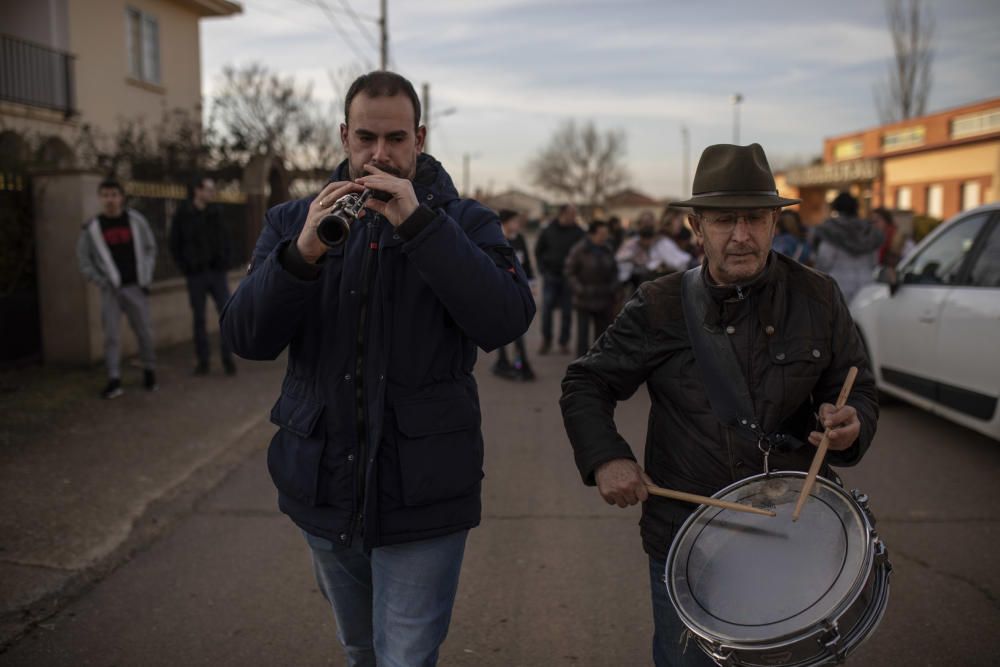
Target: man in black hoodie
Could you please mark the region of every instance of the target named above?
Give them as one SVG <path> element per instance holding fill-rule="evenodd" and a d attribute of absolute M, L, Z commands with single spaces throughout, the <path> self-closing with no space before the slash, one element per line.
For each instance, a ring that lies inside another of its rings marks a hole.
<path fill-rule="evenodd" d="M 173 217 L 170 233 L 170 249 L 175 263 L 186 277 L 190 305 L 193 313 L 193 333 L 197 362 L 194 373 L 198 375 L 207 375 L 209 371 L 209 347 L 205 316 L 206 296 L 211 295 L 219 314 L 230 296 L 226 274 L 229 258 L 229 241 L 223 225 L 219 209 L 211 204 L 216 192 L 213 180 L 199 175 L 192 181 L 189 199 L 180 206 Z M 222 364 L 227 375 L 235 375 L 236 369 L 229 345 L 223 336 L 220 343 Z"/>
<path fill-rule="evenodd" d="M 561 353 L 568 354 L 572 319 L 572 291 L 564 275 L 565 262 L 571 248 L 585 236 L 585 232 L 576 222 L 577 210 L 572 204 L 563 204 L 557 215 L 541 232 L 537 241 L 535 251 L 538 269 L 544 280 L 543 290 L 542 325 L 543 342 L 538 354 L 546 354 L 550 351 L 553 335 L 553 312 L 557 307 L 561 312 L 559 343 Z"/>

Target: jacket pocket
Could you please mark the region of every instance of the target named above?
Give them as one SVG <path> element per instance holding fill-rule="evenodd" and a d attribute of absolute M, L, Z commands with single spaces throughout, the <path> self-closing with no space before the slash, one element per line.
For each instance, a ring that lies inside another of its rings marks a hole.
<path fill-rule="evenodd" d="M 808 397 L 830 362 L 830 341 L 822 339 L 795 339 L 783 344 L 772 344 L 769 349 L 771 361 L 781 374 L 784 396 L 799 397 Z"/>
<path fill-rule="evenodd" d="M 397 445 L 402 499 L 405 506 L 425 505 L 473 493 L 483 476 L 483 443 L 480 431 L 480 412 L 475 402 L 465 391 L 457 391 L 454 396 L 401 403 L 394 405 L 397 430 Z"/>
<path fill-rule="evenodd" d="M 283 493 L 301 502 L 311 505 L 316 504 L 319 470 L 325 442 L 325 431 L 320 420 L 324 404 L 282 393 L 272 409 L 269 419 L 280 428 L 271 441 L 267 457 L 268 470 L 276 487 Z"/>

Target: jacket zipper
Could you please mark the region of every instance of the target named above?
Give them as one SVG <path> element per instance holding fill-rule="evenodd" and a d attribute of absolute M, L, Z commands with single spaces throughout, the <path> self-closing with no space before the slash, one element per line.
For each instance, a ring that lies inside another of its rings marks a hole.
<path fill-rule="evenodd" d="M 356 510 L 348 545 L 357 533 L 363 534 L 366 478 L 368 466 L 368 422 L 365 395 L 364 370 L 365 339 L 370 290 L 378 245 L 376 238 L 376 226 L 373 220 L 367 224 L 367 246 L 362 265 L 360 292 L 360 305 L 357 330 L 356 346 L 357 350 L 355 372 L 357 429 L 359 446 L 359 454 L 356 470 Z"/>

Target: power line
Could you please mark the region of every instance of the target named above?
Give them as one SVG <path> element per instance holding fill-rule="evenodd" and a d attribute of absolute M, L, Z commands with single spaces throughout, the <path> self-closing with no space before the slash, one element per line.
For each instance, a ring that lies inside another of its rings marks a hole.
<path fill-rule="evenodd" d="M 362 55 L 362 50 L 356 45 L 348 32 L 340 25 L 332 8 L 323 0 L 313 0 L 314 4 L 322 10 L 330 22 L 355 53 L 365 64 L 368 69 L 372 68 L 371 60 Z"/>
<path fill-rule="evenodd" d="M 358 14 L 353 9 L 347 0 L 339 0 L 340 4 L 348 14 L 358 29 L 366 35 L 373 46 L 378 48 L 379 41 L 370 30 L 360 19 Z"/>
<path fill-rule="evenodd" d="M 315 7 L 320 9 L 334 28 L 354 53 L 357 58 L 360 59 L 367 69 L 372 69 L 372 63 L 362 52 L 354 42 L 349 33 L 345 31 L 338 21 L 334 11 L 328 6 L 324 0 L 297 0 L 302 4 Z"/>

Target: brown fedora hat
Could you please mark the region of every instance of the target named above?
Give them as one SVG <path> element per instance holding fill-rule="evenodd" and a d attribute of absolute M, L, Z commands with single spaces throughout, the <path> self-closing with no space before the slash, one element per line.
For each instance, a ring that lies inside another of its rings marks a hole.
<path fill-rule="evenodd" d="M 758 143 L 747 146 L 720 144 L 708 146 L 701 155 L 694 178 L 691 198 L 685 201 L 673 202 L 669 206 L 681 208 L 760 208 L 781 207 L 799 203 L 801 200 L 780 197 L 764 151 Z"/>

